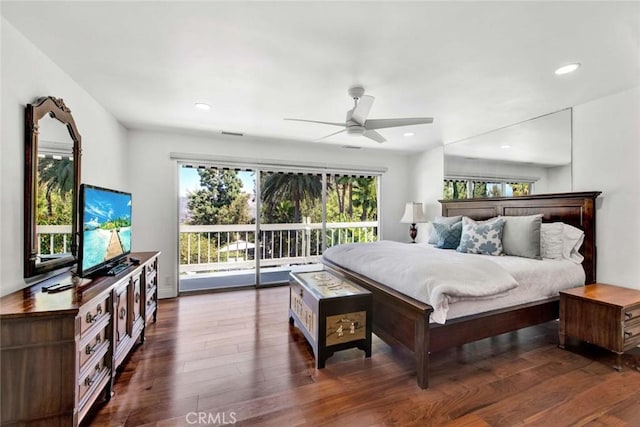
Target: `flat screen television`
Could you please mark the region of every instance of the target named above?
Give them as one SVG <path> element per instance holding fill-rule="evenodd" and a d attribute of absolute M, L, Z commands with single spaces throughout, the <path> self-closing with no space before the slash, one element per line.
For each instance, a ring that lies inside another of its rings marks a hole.
<path fill-rule="evenodd" d="M 82 230 L 80 234 L 78 265 L 77 274 L 82 277 L 89 277 L 101 274 L 106 274 L 117 265 L 121 264 L 122 260 L 131 250 L 131 229 L 132 197 L 130 193 L 84 184 L 81 184 L 80 190 L 79 205 L 81 209 Z"/>

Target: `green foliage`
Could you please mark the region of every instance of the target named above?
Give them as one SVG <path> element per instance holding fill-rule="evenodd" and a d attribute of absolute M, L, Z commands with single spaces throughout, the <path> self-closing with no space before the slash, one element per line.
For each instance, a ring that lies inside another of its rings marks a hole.
<path fill-rule="evenodd" d="M 217 255 L 216 241 L 209 241 L 207 233 L 180 233 L 180 264 L 195 264 L 208 262 L 209 254 L 211 259 L 215 260 Z"/>
<path fill-rule="evenodd" d="M 291 201 L 293 205 L 293 215 L 288 222 L 301 223 L 301 209 L 303 200 L 311 200 L 320 199 L 322 195 L 322 177 L 316 174 L 291 174 L 277 173 L 267 175 L 262 182 L 262 209 L 265 219 L 269 218 L 274 212 L 279 204 L 284 201 Z"/>
<path fill-rule="evenodd" d="M 377 179 L 374 177 L 358 177 L 338 175 L 328 175 L 327 214 L 327 222 L 374 221 L 377 219 Z"/>
<path fill-rule="evenodd" d="M 463 199 L 467 199 L 467 185 L 466 181 L 456 181 L 444 180 L 443 199 L 448 200 Z"/>
<path fill-rule="evenodd" d="M 474 182 L 473 189 L 473 198 L 482 198 L 487 196 L 487 183 L 485 182 Z"/>
<path fill-rule="evenodd" d="M 528 183 L 511 183 L 512 190 L 513 192 L 513 196 L 524 196 L 529 195 L 530 191 L 530 184 Z"/>
<path fill-rule="evenodd" d="M 187 206 L 189 213 L 189 218 L 185 223 L 193 225 L 226 224 L 244 224 L 249 223 L 250 217 L 247 203 L 249 195 L 242 193 L 242 182 L 235 171 L 221 171 L 213 169 L 198 170 L 202 188 L 188 194 Z"/>

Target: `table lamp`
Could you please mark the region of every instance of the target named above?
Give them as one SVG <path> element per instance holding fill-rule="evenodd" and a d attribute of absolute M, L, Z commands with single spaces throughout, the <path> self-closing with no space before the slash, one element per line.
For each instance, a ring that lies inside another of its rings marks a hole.
<path fill-rule="evenodd" d="M 399 222 L 403 223 L 407 223 L 411 224 L 409 231 L 409 234 L 412 240 L 412 243 L 415 243 L 415 239 L 417 235 L 417 230 L 416 223 L 425 222 L 425 216 L 424 218 L 422 203 L 412 202 L 407 202 L 405 208 L 404 214 Z"/>

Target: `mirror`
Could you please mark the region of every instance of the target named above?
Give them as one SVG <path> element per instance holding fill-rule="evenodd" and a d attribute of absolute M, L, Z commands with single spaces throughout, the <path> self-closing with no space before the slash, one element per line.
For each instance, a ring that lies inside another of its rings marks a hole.
<path fill-rule="evenodd" d="M 571 128 L 572 111 L 570 108 L 521 122 L 476 136 L 445 145 L 444 149 L 445 159 L 444 171 L 445 179 L 444 198 L 457 198 L 507 196 L 507 197 L 532 194 L 567 192 L 572 190 L 571 156 L 572 132 Z"/>
<path fill-rule="evenodd" d="M 80 179 L 80 166 L 81 138 L 70 111 L 61 98 L 46 97 L 38 100 L 35 104 L 28 104 L 26 108 L 25 133 L 25 215 L 24 219 L 25 239 L 24 276 L 28 278 L 60 268 L 73 265 L 76 261 L 78 226 L 77 197 Z"/>

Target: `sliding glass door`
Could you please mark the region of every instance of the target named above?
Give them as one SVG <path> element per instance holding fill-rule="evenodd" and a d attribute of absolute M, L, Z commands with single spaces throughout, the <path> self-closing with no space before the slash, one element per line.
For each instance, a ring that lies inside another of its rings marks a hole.
<path fill-rule="evenodd" d="M 255 284 L 256 249 L 255 201 L 255 171 L 204 166 L 194 168 L 190 165 L 179 165 L 180 193 L 180 239 L 179 288 L 181 292 L 244 286 L 251 286 Z"/>
<path fill-rule="evenodd" d="M 324 175 L 319 173 L 264 171 L 260 175 L 260 209 L 259 232 L 261 244 L 259 263 L 259 285 L 265 285 L 286 282 L 290 271 L 304 269 L 313 264 L 318 268 L 319 257 L 322 253 L 323 219 L 323 187 Z"/>
<path fill-rule="evenodd" d="M 187 292 L 226 288 L 269 285 L 287 283 L 289 271 L 320 269 L 320 258 L 325 248 L 342 243 L 376 241 L 379 235 L 378 216 L 378 196 L 379 176 L 329 173 L 315 170 L 305 171 L 295 168 L 226 168 L 219 165 L 199 164 L 178 164 L 180 188 L 179 227 L 179 292 Z"/>

